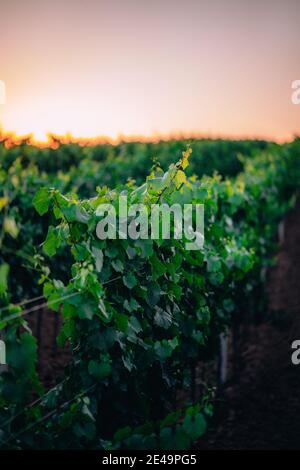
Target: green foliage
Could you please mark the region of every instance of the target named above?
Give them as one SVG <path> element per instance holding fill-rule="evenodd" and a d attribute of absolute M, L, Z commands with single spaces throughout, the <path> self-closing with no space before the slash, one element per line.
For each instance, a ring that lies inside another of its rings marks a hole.
<path fill-rule="evenodd" d="M 237 160 L 243 172 L 229 179 L 216 174 L 199 178 L 193 176 L 195 165 L 189 151 L 180 156 L 177 164 L 171 163 L 167 154 L 177 143 L 157 144 L 162 160 L 169 164 L 166 172 L 156 165 L 144 182 L 145 161 L 141 155 L 154 148 L 145 144 L 127 145 L 128 160 L 111 147 L 78 149 L 75 145 L 59 147 L 57 155 L 62 155 L 62 161 L 55 161 L 49 149 L 46 160 L 36 161 L 40 151 L 24 148 L 23 160 L 11 160 L 5 155 L 0 175 L 2 186 L 0 192 L 0 245 L 0 299 L 7 310 L 0 313 L 1 324 L 9 341 L 8 360 L 12 360 L 13 367 L 0 377 L 2 408 L 0 415 L 0 437 L 4 447 L 79 448 L 139 448 L 186 449 L 205 432 L 207 419 L 211 413 L 211 397 L 203 397 L 199 404 L 187 403 L 183 409 L 176 409 L 176 392 L 191 388 L 191 365 L 199 360 L 216 357 L 217 334 L 227 330 L 235 319 L 262 314 L 257 295 L 261 288 L 262 272 L 269 263 L 276 246 L 274 236 L 279 221 L 293 203 L 299 183 L 299 140 L 291 144 L 283 146 L 270 145 L 267 151 L 256 156 L 257 144 L 244 143 L 249 156 Z M 128 204 L 205 204 L 205 243 L 203 249 L 191 252 L 185 250 L 185 240 L 150 240 L 99 240 L 96 235 L 98 204 L 109 203 L 117 208 L 120 193 L 128 195 Z M 72 352 L 72 359 L 62 384 L 56 387 L 11 425 L 5 425 L 27 403 L 31 392 L 41 393 L 36 373 L 36 345 L 27 324 L 17 315 L 18 309 L 8 304 L 32 293 L 23 280 L 31 270 L 36 274 L 32 283 L 37 292 L 43 292 L 51 308 L 62 313 L 63 321 L 59 342 L 69 341 Z M 136 162 L 131 174 L 138 182 L 126 181 L 132 160 Z M 20 257 L 27 262 L 26 267 L 20 271 Z M 47 175 L 40 171 L 44 163 L 49 166 Z M 68 169 L 73 157 L 79 166 Z M 113 181 L 115 189 L 111 190 L 104 185 Z M 198 150 L 204 142 L 191 142 Z M 7 218 L 15 221 L 7 231 Z M 219 142 L 221 155 L 227 145 Z"/>
<path fill-rule="evenodd" d="M 3 295 L 7 292 L 8 286 L 8 281 L 9 265 L 6 263 L 4 263 L 0 265 L 0 296 L 5 296 Z"/>

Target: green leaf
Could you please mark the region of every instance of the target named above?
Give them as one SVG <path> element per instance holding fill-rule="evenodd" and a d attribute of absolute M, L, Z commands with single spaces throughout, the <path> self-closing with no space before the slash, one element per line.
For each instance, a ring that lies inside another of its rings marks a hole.
<path fill-rule="evenodd" d="M 102 315 L 103 320 L 107 321 L 107 322 L 111 320 L 112 315 L 112 311 L 108 312 L 107 310 L 104 302 L 103 299 L 99 299 L 98 306 L 100 311 Z"/>
<path fill-rule="evenodd" d="M 207 271 L 211 273 L 214 273 L 220 270 L 222 266 L 221 262 L 219 258 L 215 256 L 211 256 L 207 261 Z"/>
<path fill-rule="evenodd" d="M 21 334 L 19 339 L 12 342 L 10 340 L 7 346 L 7 356 L 8 362 L 11 368 L 15 369 L 18 373 L 19 377 L 18 378 L 20 381 L 33 372 L 36 359 L 36 355 L 37 347 L 36 340 L 30 333 L 26 332 Z"/>
<path fill-rule="evenodd" d="M 4 207 L 9 203 L 9 199 L 6 197 L 0 197 L 0 213 Z"/>
<path fill-rule="evenodd" d="M 154 316 L 154 322 L 156 325 L 165 329 L 168 329 L 172 323 L 172 318 L 171 314 L 158 307 L 155 308 L 156 312 Z"/>
<path fill-rule="evenodd" d="M 49 226 L 47 237 L 43 245 L 43 249 L 45 253 L 49 256 L 54 256 L 61 243 L 61 238 L 57 229 L 52 226 Z"/>
<path fill-rule="evenodd" d="M 153 193 L 159 192 L 163 190 L 164 186 L 164 181 L 162 177 L 158 177 L 154 178 L 148 178 L 147 183 L 148 190 Z"/>
<path fill-rule="evenodd" d="M 103 265 L 103 254 L 102 250 L 94 247 L 92 249 L 92 253 L 95 259 L 95 264 L 97 272 L 101 272 Z"/>
<path fill-rule="evenodd" d="M 161 291 L 160 287 L 158 283 L 150 282 L 147 289 L 147 297 L 146 299 L 148 304 L 152 307 L 156 305 L 160 299 Z"/>
<path fill-rule="evenodd" d="M 112 265 L 115 270 L 115 271 L 119 272 L 123 272 L 124 270 L 124 266 L 121 260 L 119 259 L 115 260 L 113 260 L 111 264 L 112 264 Z"/>
<path fill-rule="evenodd" d="M 169 413 L 161 422 L 160 425 L 161 429 L 163 429 L 165 427 L 174 425 L 179 419 L 181 415 L 181 410 L 177 410 L 177 411 Z"/>
<path fill-rule="evenodd" d="M 134 367 L 134 365 L 130 357 L 128 355 L 126 356 L 122 356 L 122 360 L 125 367 L 130 373 Z"/>
<path fill-rule="evenodd" d="M 231 313 L 234 311 L 235 306 L 234 302 L 230 299 L 225 299 L 223 302 L 224 310 L 225 308 L 226 312 Z"/>
<path fill-rule="evenodd" d="M 8 288 L 8 281 L 9 265 L 6 263 L 0 265 L 0 295 L 2 295 L 6 293 Z"/>
<path fill-rule="evenodd" d="M 114 245 L 110 245 L 112 246 L 107 247 L 105 251 L 106 256 L 112 258 L 116 258 L 119 253 L 118 248 Z"/>
<path fill-rule="evenodd" d="M 135 246 L 138 247 L 141 251 L 141 256 L 144 258 L 149 258 L 153 253 L 153 240 L 149 239 L 137 239 L 135 243 Z"/>
<path fill-rule="evenodd" d="M 206 422 L 204 417 L 202 413 L 198 413 L 195 417 L 188 415 L 185 416 L 182 427 L 188 436 L 194 441 L 196 440 L 204 434 L 206 430 Z"/>
<path fill-rule="evenodd" d="M 133 331 L 137 334 L 142 331 L 142 327 L 140 323 L 137 318 L 133 316 L 134 317 L 131 317 L 129 324 Z"/>
<path fill-rule="evenodd" d="M 128 320 L 129 322 L 128 316 L 124 314 L 120 314 L 116 313 L 115 318 L 117 329 L 123 332 L 126 332 L 128 328 Z"/>
<path fill-rule="evenodd" d="M 154 350 L 159 359 L 163 361 L 170 357 L 175 349 L 178 345 L 178 340 L 176 337 L 171 340 L 168 340 L 156 341 L 154 346 Z"/>
<path fill-rule="evenodd" d="M 222 272 L 219 272 L 215 273 L 210 273 L 209 276 L 209 280 L 214 286 L 221 285 L 224 279 L 224 274 L 223 276 Z"/>
<path fill-rule="evenodd" d="M 134 274 L 130 272 L 125 276 L 123 277 L 123 281 L 124 285 L 130 289 L 134 288 L 137 284 L 137 280 Z"/>
<path fill-rule="evenodd" d="M 123 304 L 124 308 L 129 312 L 137 311 L 140 306 L 136 300 L 132 297 L 131 298 L 129 302 L 127 299 L 126 299 Z"/>
<path fill-rule="evenodd" d="M 126 252 L 129 259 L 134 259 L 137 253 L 136 252 L 135 248 L 134 248 L 130 246 L 129 245 L 126 249 Z"/>
<path fill-rule="evenodd" d="M 198 330 L 199 331 L 193 331 L 192 336 L 193 339 L 200 345 L 204 345 L 205 343 L 204 339 L 203 334 L 202 332 Z"/>
<path fill-rule="evenodd" d="M 73 203 L 69 203 L 69 204 L 61 208 L 61 210 L 65 218 L 68 222 L 79 222 L 84 224 L 88 224 L 90 218 L 89 215 L 83 207 Z"/>
<path fill-rule="evenodd" d="M 94 360 L 90 360 L 88 366 L 88 370 L 90 374 L 91 375 L 98 379 L 103 379 L 107 377 L 111 374 L 111 366 L 109 362 L 108 361 L 102 362 L 98 362 Z"/>
<path fill-rule="evenodd" d="M 182 165 L 183 171 L 189 164 L 189 158 L 192 152 L 192 149 L 190 148 L 189 147 L 186 151 L 182 152 L 181 167 Z"/>
<path fill-rule="evenodd" d="M 122 441 L 127 438 L 131 435 L 131 427 L 127 426 L 127 427 L 121 429 L 116 432 L 113 439 L 115 440 L 113 441 Z"/>
<path fill-rule="evenodd" d="M 17 226 L 15 219 L 12 217 L 5 217 L 3 222 L 3 226 L 4 232 L 8 233 L 12 238 L 16 239 L 19 233 L 19 229 Z"/>
<path fill-rule="evenodd" d="M 79 315 L 79 318 L 90 320 L 92 319 L 95 313 L 95 310 L 92 305 L 88 304 L 89 303 L 85 303 L 81 305 L 78 315 Z"/>
<path fill-rule="evenodd" d="M 151 259 L 151 263 L 152 275 L 153 279 L 156 280 L 164 274 L 168 268 L 168 266 L 160 261 L 160 259 L 155 255 L 153 255 Z"/>
<path fill-rule="evenodd" d="M 182 184 L 186 184 L 187 183 L 187 179 L 185 174 L 182 170 L 178 170 L 175 177 L 175 182 L 176 188 L 179 188 Z"/>
<path fill-rule="evenodd" d="M 48 211 L 51 198 L 50 195 L 49 190 L 46 188 L 41 188 L 35 195 L 33 200 L 33 204 L 36 210 L 41 216 L 45 214 Z"/>

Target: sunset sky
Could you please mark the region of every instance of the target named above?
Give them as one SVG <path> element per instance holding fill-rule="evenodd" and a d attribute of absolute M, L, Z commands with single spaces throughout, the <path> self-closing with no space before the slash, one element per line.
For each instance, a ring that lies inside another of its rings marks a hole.
<path fill-rule="evenodd" d="M 0 123 L 4 130 L 20 134 L 33 133 L 37 139 L 45 139 L 47 132 L 62 134 L 69 132 L 76 137 L 93 137 L 104 134 L 110 137 L 137 135 L 150 136 L 181 132 L 187 134 L 195 133 L 206 136 L 261 137 L 280 140 L 289 139 L 296 133 L 300 134 L 300 107 L 291 103 L 291 82 L 300 78 L 300 0 L 294 0 L 106 0 L 0 0 L 0 79 L 6 83 L 7 96 L 5 105 L 0 105 Z"/>

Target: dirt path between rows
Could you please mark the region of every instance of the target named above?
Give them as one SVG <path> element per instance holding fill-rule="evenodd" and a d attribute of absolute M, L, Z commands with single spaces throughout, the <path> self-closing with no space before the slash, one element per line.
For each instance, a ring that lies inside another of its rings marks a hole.
<path fill-rule="evenodd" d="M 285 220 L 285 230 L 284 239 L 280 247 L 276 264 L 269 272 L 267 289 L 270 314 L 270 320 L 262 325 L 251 328 L 247 341 L 241 347 L 242 370 L 237 379 L 231 384 L 226 386 L 224 392 L 217 401 L 215 416 L 204 439 L 200 444 L 201 449 L 285 449 L 300 448 L 300 365 L 296 366 L 291 363 L 291 344 L 294 339 L 300 339 L 300 203 L 296 208 L 288 214 Z"/>

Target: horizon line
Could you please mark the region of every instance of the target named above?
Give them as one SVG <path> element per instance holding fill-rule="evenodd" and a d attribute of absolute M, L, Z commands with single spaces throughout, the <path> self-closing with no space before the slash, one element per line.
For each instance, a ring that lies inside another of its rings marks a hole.
<path fill-rule="evenodd" d="M 116 137 L 112 137 L 100 134 L 92 137 L 85 137 L 75 136 L 71 133 L 59 134 L 47 132 L 47 140 L 40 140 L 34 137 L 34 132 L 20 135 L 13 131 L 6 131 L 0 128 L 0 142 L 4 142 L 8 146 L 17 146 L 25 143 L 30 146 L 41 148 L 56 148 L 61 145 L 76 144 L 80 146 L 92 146 L 108 144 L 113 145 L 117 145 L 123 143 L 132 143 L 136 142 L 145 143 L 153 143 L 183 140 L 219 140 L 242 141 L 248 140 L 251 141 L 264 141 L 282 144 L 291 142 L 298 137 L 295 133 L 292 138 L 276 139 L 265 136 L 253 135 L 231 135 L 219 133 L 217 134 L 204 134 L 200 132 L 180 132 L 160 133 L 156 132 L 149 135 L 135 134 L 126 135 L 121 133 Z"/>

